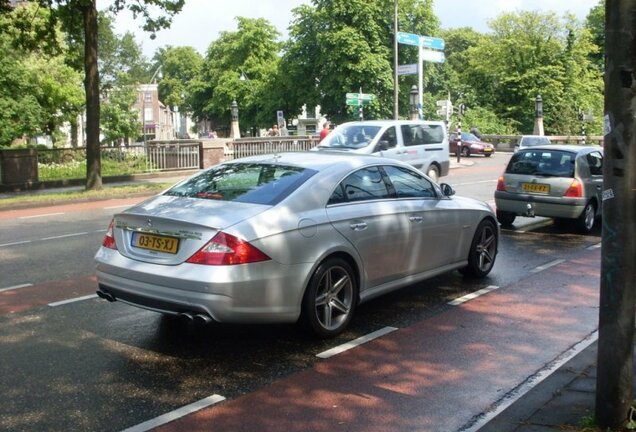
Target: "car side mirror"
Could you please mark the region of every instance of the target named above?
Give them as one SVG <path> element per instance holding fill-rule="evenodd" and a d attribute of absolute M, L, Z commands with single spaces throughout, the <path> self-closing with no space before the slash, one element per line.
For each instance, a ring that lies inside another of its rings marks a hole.
<path fill-rule="evenodd" d="M 446 183 L 441 183 L 440 186 L 442 193 L 445 197 L 449 197 L 454 195 L 456 193 L 454 189 L 450 185 Z"/>
<path fill-rule="evenodd" d="M 376 147 L 376 151 L 384 151 L 389 149 L 389 142 L 385 140 L 380 140 L 382 141 L 379 141 Z"/>

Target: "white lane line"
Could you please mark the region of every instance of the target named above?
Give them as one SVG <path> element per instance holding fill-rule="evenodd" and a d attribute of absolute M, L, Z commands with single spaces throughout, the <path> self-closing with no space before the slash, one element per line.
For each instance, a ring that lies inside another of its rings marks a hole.
<path fill-rule="evenodd" d="M 55 307 L 72 303 L 86 300 L 96 298 L 98 297 L 97 294 L 93 294 L 80 297 L 65 300 L 51 303 L 48 304 L 48 306 L 53 307 Z"/>
<path fill-rule="evenodd" d="M 128 208 L 132 206 L 133 205 L 128 204 L 127 205 L 123 205 L 111 206 L 103 207 L 104 210 L 109 210 L 121 208 Z"/>
<path fill-rule="evenodd" d="M 325 359 L 336 355 L 358 346 L 385 335 L 398 329 L 397 328 L 388 326 L 381 329 L 346 343 L 317 354 L 316 357 Z"/>
<path fill-rule="evenodd" d="M 123 430 L 122 432 L 144 432 L 153 429 L 187 415 L 225 400 L 225 397 L 215 394 L 213 395 L 170 412 L 159 416 L 147 421 Z"/>
<path fill-rule="evenodd" d="M 600 248 L 601 248 L 602 244 L 601 242 L 598 243 L 593 245 L 586 248 L 588 250 L 594 250 Z"/>
<path fill-rule="evenodd" d="M 18 219 L 29 219 L 42 217 L 55 216 L 59 215 L 63 215 L 66 213 L 60 212 L 58 213 L 53 213 L 34 215 L 30 216 L 26 216 L 18 217 Z"/>
<path fill-rule="evenodd" d="M 466 295 L 453 300 L 447 303 L 449 304 L 447 305 L 456 306 L 466 302 L 488 293 L 499 288 L 499 286 L 492 285 L 487 287 Z"/>
<path fill-rule="evenodd" d="M 493 410 L 483 414 L 473 423 L 461 428 L 458 432 L 476 432 L 487 424 L 512 404 L 526 395 L 531 390 L 577 355 L 587 348 L 598 339 L 598 331 L 595 331 L 560 356 L 556 358 L 554 362 L 549 364 L 545 368 L 540 370 L 506 395 L 496 403 Z"/>
<path fill-rule="evenodd" d="M 22 288 L 33 286 L 31 283 L 25 283 L 27 284 L 22 284 L 8 287 L 0 289 L 0 292 L 2 292 L 19 289 Z"/>
<path fill-rule="evenodd" d="M 19 241 L 10 243 L 0 244 L 0 247 L 5 247 L 17 245 L 26 244 L 33 242 L 29 240 L 26 241 Z"/>
<path fill-rule="evenodd" d="M 565 259 L 558 259 L 537 267 L 531 270 L 531 273 L 537 273 L 545 270 L 549 268 L 565 262 Z"/>
<path fill-rule="evenodd" d="M 56 236 L 41 238 L 40 240 L 44 241 L 49 240 L 65 238 L 86 235 L 89 233 L 85 232 L 77 232 L 79 233 L 74 233 Z"/>

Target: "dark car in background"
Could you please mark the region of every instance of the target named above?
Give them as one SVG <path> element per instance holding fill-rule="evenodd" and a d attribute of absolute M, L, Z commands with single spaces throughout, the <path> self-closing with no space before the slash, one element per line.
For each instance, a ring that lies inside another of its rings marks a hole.
<path fill-rule="evenodd" d="M 586 233 L 592 230 L 596 218 L 602 211 L 603 156 L 602 148 L 597 146 L 561 145 L 550 145 L 522 149 L 513 154 L 504 172 L 499 178 L 495 194 L 497 220 L 504 226 L 511 226 L 517 216 L 535 217 L 540 216 L 554 218 L 557 223 L 564 225 L 573 223 L 579 231 Z"/>
<path fill-rule="evenodd" d="M 496 152 L 493 144 L 488 143 L 481 141 L 478 137 L 471 133 L 467 133 L 461 132 L 461 152 L 462 156 L 467 157 L 474 155 L 481 155 L 489 157 Z M 458 147 L 458 133 L 452 133 L 449 139 L 449 149 L 450 153 L 457 155 Z"/>

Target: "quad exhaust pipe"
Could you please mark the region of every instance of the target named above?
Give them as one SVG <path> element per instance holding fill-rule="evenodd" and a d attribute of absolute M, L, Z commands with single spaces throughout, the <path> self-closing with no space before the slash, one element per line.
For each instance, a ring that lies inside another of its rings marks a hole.
<path fill-rule="evenodd" d="M 195 323 L 206 325 L 204 324 L 208 324 L 212 322 L 212 320 L 208 315 L 200 313 L 196 313 L 184 312 L 179 314 L 179 317 L 180 316 L 188 321 L 197 322 Z"/>
<path fill-rule="evenodd" d="M 116 300 L 116 298 L 111 294 L 107 292 L 101 290 L 97 290 L 96 293 L 98 296 L 99 297 L 106 300 L 110 302 L 115 302 Z"/>

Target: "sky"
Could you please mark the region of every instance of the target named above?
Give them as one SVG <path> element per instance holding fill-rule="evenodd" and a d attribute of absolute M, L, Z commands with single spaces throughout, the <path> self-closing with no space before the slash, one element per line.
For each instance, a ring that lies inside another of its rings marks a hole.
<path fill-rule="evenodd" d="M 151 58 L 157 48 L 168 45 L 175 46 L 192 46 L 204 56 L 209 43 L 218 38 L 220 31 L 237 31 L 235 16 L 242 16 L 252 18 L 265 18 L 281 32 L 283 39 L 287 38 L 287 30 L 293 18 L 292 9 L 303 4 L 310 4 L 310 0 L 186 0 L 183 10 L 174 17 L 171 28 L 158 32 L 155 40 L 151 40 L 148 34 L 141 30 L 141 18 L 137 23 L 129 13 L 121 12 L 117 17 L 115 24 L 115 33 L 122 34 L 129 31 L 135 34 L 137 42 L 141 44 L 145 56 Z M 441 22 L 442 28 L 471 27 L 480 33 L 489 31 L 488 21 L 504 12 L 527 11 L 555 12 L 560 16 L 566 12 L 571 12 L 583 21 L 591 8 L 599 4 L 599 0 L 434 0 L 434 11 Z M 97 0 L 98 10 L 107 7 L 111 0 Z"/>

